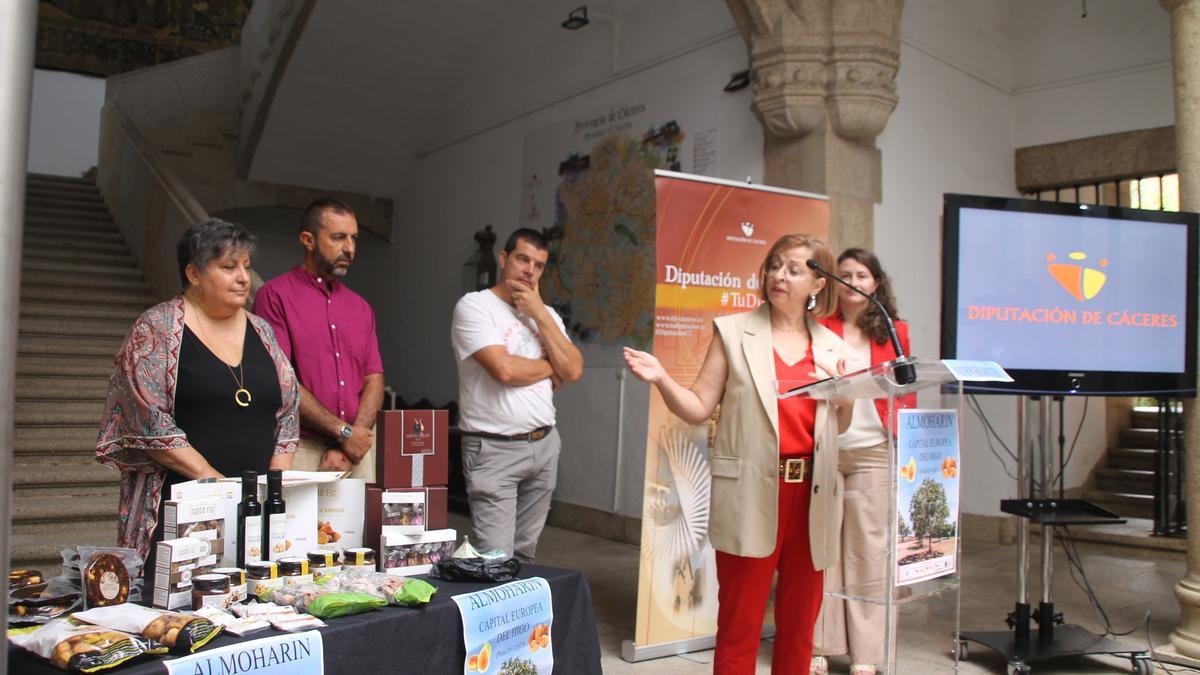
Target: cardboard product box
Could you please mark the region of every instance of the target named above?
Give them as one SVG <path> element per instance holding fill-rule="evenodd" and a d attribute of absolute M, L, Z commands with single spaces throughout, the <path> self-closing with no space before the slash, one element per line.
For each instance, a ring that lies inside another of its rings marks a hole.
<path fill-rule="evenodd" d="M 363 546 L 364 513 L 366 498 L 366 484 L 364 480 L 345 478 L 331 483 L 323 483 L 318 486 L 318 507 L 316 541 L 316 548 L 334 549 L 340 552 L 347 548 L 355 548 Z"/>
<path fill-rule="evenodd" d="M 392 410 L 380 412 L 377 419 L 376 482 L 381 488 L 390 489 L 445 485 L 448 481 L 448 414 L 447 410 Z"/>
<path fill-rule="evenodd" d="M 188 537 L 160 541 L 157 545 L 152 601 L 154 607 L 171 610 L 183 607 L 191 608 L 192 577 L 206 573 L 216 565 L 203 565 L 202 560 L 214 558 L 210 548 L 210 540 Z"/>
<path fill-rule="evenodd" d="M 171 486 L 170 501 L 218 500 L 221 504 L 224 520 L 224 542 L 218 566 L 236 566 L 236 543 L 238 539 L 237 506 L 241 498 L 241 478 L 223 478 L 221 479 L 203 479 L 183 482 Z"/>
<path fill-rule="evenodd" d="M 431 486 L 425 488 L 426 494 L 426 530 L 444 529 L 448 528 L 448 488 L 444 486 Z"/>
<path fill-rule="evenodd" d="M 368 485 L 366 489 L 364 511 L 364 527 L 363 546 L 375 549 L 378 561 L 381 557 L 381 550 L 380 546 L 381 540 L 382 514 L 381 506 L 383 489 L 375 485 Z"/>
<path fill-rule="evenodd" d="M 386 573 L 404 576 L 410 576 L 428 573 L 434 563 L 451 557 L 456 546 L 456 531 L 452 529 L 442 529 L 410 535 L 399 534 L 383 536 L 383 552 L 380 558 L 382 568 Z"/>
<path fill-rule="evenodd" d="M 283 497 L 286 504 L 286 537 L 283 543 L 283 550 L 272 554 L 270 559 L 275 560 L 284 557 L 304 557 L 308 552 L 323 547 L 318 544 L 318 519 L 320 505 L 319 488 L 341 480 L 349 473 L 343 472 L 319 472 L 285 471 L 283 475 Z M 266 501 L 266 476 L 262 474 L 259 478 L 260 501 Z"/>
<path fill-rule="evenodd" d="M 327 485 L 344 479 L 348 472 L 317 472 L 285 471 L 283 478 L 283 498 L 286 503 L 287 531 L 282 550 L 271 555 L 271 559 L 289 556 L 304 556 L 307 552 L 322 547 L 318 543 L 318 528 L 320 504 L 319 485 Z M 237 507 L 241 500 L 241 478 L 189 480 L 172 486 L 171 497 L 173 501 L 184 501 L 210 499 L 219 500 L 225 515 L 224 542 L 219 562 L 220 566 L 236 566 L 237 518 Z M 336 531 L 346 533 L 353 539 L 354 512 L 364 503 L 360 492 L 352 492 L 358 489 L 350 484 L 344 489 L 352 491 L 344 496 L 326 496 L 327 509 L 341 508 L 335 504 L 344 500 L 347 507 L 345 529 Z M 266 499 L 266 473 L 258 476 L 260 503 Z M 339 488 L 333 492 L 340 495 L 343 489 Z M 353 547 L 361 544 L 347 544 L 343 547 Z M 362 480 L 354 479 L 359 486 L 363 484 Z"/>
<path fill-rule="evenodd" d="M 187 537 L 203 539 L 209 542 L 209 554 L 197 563 L 202 566 L 216 566 L 223 563 L 226 544 L 226 513 L 222 499 L 198 499 L 194 500 L 169 500 L 164 505 L 163 540 L 171 540 Z"/>
<path fill-rule="evenodd" d="M 383 531 L 383 523 L 382 502 L 385 494 L 411 492 L 404 490 L 389 491 L 374 485 L 367 485 L 365 492 L 365 518 L 362 545 L 373 549 L 378 553 L 381 549 L 380 544 Z M 448 488 L 444 486 L 430 486 L 420 489 L 424 493 L 425 513 L 424 529 L 429 530 L 446 529 L 448 525 Z"/>

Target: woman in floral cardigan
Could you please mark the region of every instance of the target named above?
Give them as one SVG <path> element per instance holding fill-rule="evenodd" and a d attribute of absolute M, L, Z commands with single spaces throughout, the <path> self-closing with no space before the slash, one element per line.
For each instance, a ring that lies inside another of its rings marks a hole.
<path fill-rule="evenodd" d="M 240 226 L 214 219 L 191 226 L 177 246 L 183 293 L 145 311 L 135 323 L 116 357 L 97 445 L 97 460 L 122 472 L 118 544 L 136 549 L 146 561 L 145 570 L 153 571 L 154 543 L 162 538 L 162 495 L 175 483 L 206 477 L 240 476 L 242 471 L 289 467 L 297 445 L 299 388 L 293 369 L 281 351 L 268 323 L 244 310 L 250 288 L 250 257 L 254 249 L 254 238 Z"/>

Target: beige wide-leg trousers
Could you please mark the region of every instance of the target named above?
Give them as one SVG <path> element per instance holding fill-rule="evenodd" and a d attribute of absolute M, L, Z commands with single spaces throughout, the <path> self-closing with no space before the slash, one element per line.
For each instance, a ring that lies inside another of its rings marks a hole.
<path fill-rule="evenodd" d="M 888 449 L 886 443 L 871 448 L 839 451 L 839 472 L 844 476 L 844 502 L 840 561 L 825 572 L 825 591 L 870 583 L 881 594 L 885 585 L 888 543 L 886 539 L 888 506 Z M 884 663 L 885 607 L 876 604 L 833 598 L 826 596 L 814 632 L 814 654 L 827 656 L 849 654 L 852 664 L 880 664 Z M 892 651 L 896 648 L 894 637 Z"/>

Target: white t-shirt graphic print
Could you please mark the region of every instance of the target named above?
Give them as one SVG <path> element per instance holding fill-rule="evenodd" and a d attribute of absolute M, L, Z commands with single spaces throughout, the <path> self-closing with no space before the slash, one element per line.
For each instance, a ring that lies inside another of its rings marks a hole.
<path fill-rule="evenodd" d="M 502 300 L 491 289 L 467 294 L 455 306 L 451 331 L 452 344 L 458 364 L 459 384 L 460 428 L 464 431 L 513 435 L 556 424 L 552 384 L 550 378 L 525 386 L 507 386 L 497 381 L 471 356 L 484 347 L 502 345 L 509 354 L 532 359 L 545 358 L 546 350 L 535 322 Z M 547 307 L 560 331 L 566 334 L 563 322 L 555 310 Z"/>

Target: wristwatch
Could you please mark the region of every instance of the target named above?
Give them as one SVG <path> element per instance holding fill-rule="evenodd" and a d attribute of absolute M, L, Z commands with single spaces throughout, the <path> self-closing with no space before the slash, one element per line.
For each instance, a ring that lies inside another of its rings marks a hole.
<path fill-rule="evenodd" d="M 339 434 L 342 441 L 347 440 L 351 438 L 353 432 L 353 428 L 347 424 L 343 424 L 340 430 Z"/>

